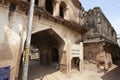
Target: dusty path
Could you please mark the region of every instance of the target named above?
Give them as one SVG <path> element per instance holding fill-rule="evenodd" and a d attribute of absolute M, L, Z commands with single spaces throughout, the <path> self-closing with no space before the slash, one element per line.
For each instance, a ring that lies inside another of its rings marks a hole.
<path fill-rule="evenodd" d="M 55 68 L 49 66 L 41 65 L 40 66 L 39 61 L 35 60 L 31 61 L 30 60 L 29 69 L 28 80 L 38 80 L 36 79 L 41 80 L 42 80 L 42 77 L 43 79 L 46 75 L 51 74 L 57 71 Z"/>
<path fill-rule="evenodd" d="M 33 61 L 30 63 L 29 70 L 29 76 L 28 80 L 120 80 L 120 67 L 119 67 L 115 65 L 113 65 L 113 66 L 106 74 L 104 73 L 97 73 L 95 69 L 97 67 L 93 66 L 95 65 L 89 64 L 90 65 L 84 64 L 84 69 L 82 73 L 79 72 L 74 70 L 71 74 L 67 75 L 59 71 L 58 71 L 53 67 L 41 65 L 40 66 L 38 61 Z"/>

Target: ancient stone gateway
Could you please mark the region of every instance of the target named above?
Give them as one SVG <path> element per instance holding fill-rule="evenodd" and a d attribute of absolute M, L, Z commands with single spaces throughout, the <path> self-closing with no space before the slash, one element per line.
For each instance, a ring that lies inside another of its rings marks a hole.
<path fill-rule="evenodd" d="M 40 66 L 46 65 L 45 66 L 51 67 L 51 66 L 55 68 L 55 67 L 62 72 L 66 73 L 70 73 L 74 70 L 82 71 L 83 55 L 83 45 L 82 43 L 78 44 L 74 44 L 69 41 L 67 43 L 66 40 L 63 38 L 62 38 L 60 33 L 55 31 L 54 28 L 48 28 L 32 33 L 31 41 L 31 45 L 37 47 L 39 50 L 39 58 Z M 31 76 L 31 71 L 29 68 L 29 73 Z M 30 64 L 31 66 L 31 61 L 34 59 L 30 59 Z M 36 71 L 38 71 L 39 70 L 34 70 L 37 72 L 35 73 L 40 73 Z M 33 69 L 40 69 L 36 67 L 36 68 Z M 35 66 L 33 65 L 32 65 L 33 67 Z M 36 64 L 35 62 L 34 64 Z M 20 69 L 19 71 L 21 71 Z M 30 78 L 29 76 L 28 78 Z M 31 78 L 30 80 L 32 80 Z"/>
<path fill-rule="evenodd" d="M 42 48 L 40 51 L 43 53 L 40 59 L 41 63 L 44 64 L 50 64 L 54 61 L 58 62 L 58 66 L 60 71 L 67 73 L 69 73 L 71 69 L 69 66 L 71 66 L 70 54 L 72 54 L 69 51 L 70 44 L 73 44 L 80 45 L 81 39 L 81 32 L 86 29 L 83 28 L 78 25 L 78 23 L 73 23 L 63 19 L 56 18 L 51 15 L 48 15 L 48 14 L 44 12 L 45 13 L 41 13 L 41 15 L 37 16 L 34 15 L 32 31 L 32 40 L 31 45 L 34 45 L 38 47 L 39 49 Z M 1 23 L 0 21 L 1 29 L 1 42 L 0 51 L 4 53 L 1 53 L 0 56 L 0 67 L 9 66 L 10 66 L 11 70 L 10 74 L 11 74 L 10 78 L 12 79 L 10 80 L 14 80 L 14 78 L 18 78 L 18 74 L 21 73 L 19 69 L 21 68 L 22 55 L 24 51 L 24 47 L 26 36 L 28 17 L 25 13 L 27 13 L 16 8 L 16 10 L 12 12 L 8 9 L 9 5 L 7 5 L 1 4 L 0 9 L 0 14 L 2 17 L 0 19 L 3 19 L 3 17 L 5 17 L 4 19 Z M 54 60 L 54 56 L 55 58 L 59 57 L 58 58 L 57 60 L 56 59 Z M 55 55 L 51 55 L 52 52 Z M 48 60 L 44 59 L 47 58 Z M 47 56 L 44 55 L 48 54 L 47 55 Z M 76 9 L 78 12 L 77 8 Z M 40 11 L 42 10 L 41 8 Z M 50 51 L 47 50 L 49 49 Z M 10 3 L 9 1 L 8 3 Z M 76 19 L 75 17 L 74 19 Z M 78 13 L 79 15 L 79 12 Z M 10 13 L 12 14 L 9 14 Z M 45 47 L 47 48 L 44 48 Z"/>
<path fill-rule="evenodd" d="M 80 71 L 82 70 L 81 66 L 83 61 L 83 45 L 82 43 L 78 44 L 74 44 L 70 42 L 71 41 L 66 42 L 65 38 L 61 37 L 61 34 L 59 32 L 55 32 L 57 31 L 53 29 L 55 28 L 49 28 L 47 29 L 41 30 L 36 32 L 32 34 L 31 45 L 36 46 L 39 50 L 40 60 L 40 64 L 47 64 L 51 65 L 53 63 L 57 63 L 58 65 L 59 70 L 66 73 L 70 73 L 73 68 L 73 66 L 79 69 L 76 69 Z M 76 59 L 77 57 L 77 61 Z"/>

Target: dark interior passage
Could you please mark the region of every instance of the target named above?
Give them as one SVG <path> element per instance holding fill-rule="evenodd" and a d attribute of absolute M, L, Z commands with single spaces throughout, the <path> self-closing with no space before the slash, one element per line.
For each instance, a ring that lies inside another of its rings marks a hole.
<path fill-rule="evenodd" d="M 37 32 L 33 34 L 32 33 L 31 40 L 31 46 L 32 46 L 31 50 L 32 48 L 31 53 L 32 51 L 31 56 L 32 54 L 29 64 L 29 71 L 28 69 L 29 73 L 28 76 L 29 80 L 32 80 L 43 75 L 45 75 L 52 72 L 57 71 L 59 68 L 59 51 L 60 43 L 61 41 L 59 36 L 51 29 L 46 29 L 48 30 L 42 30 L 44 31 Z M 36 52 L 37 54 L 37 59 L 36 56 Z M 38 73 L 40 74 L 35 74 Z"/>
<path fill-rule="evenodd" d="M 71 65 L 72 69 L 76 69 L 79 70 L 79 66 L 80 60 L 78 57 L 74 57 L 73 59 L 72 57 Z"/>
<path fill-rule="evenodd" d="M 56 38 L 55 40 L 54 34 L 51 30 L 44 30 L 46 31 L 42 31 L 34 34 L 32 36 L 31 44 L 37 46 L 38 47 L 40 52 L 39 51 L 40 57 L 40 63 L 46 65 L 46 64 L 49 65 L 53 62 L 57 62 L 57 64 L 59 60 L 57 59 L 59 59 L 58 52 L 59 46 L 59 42 L 58 42 Z"/>

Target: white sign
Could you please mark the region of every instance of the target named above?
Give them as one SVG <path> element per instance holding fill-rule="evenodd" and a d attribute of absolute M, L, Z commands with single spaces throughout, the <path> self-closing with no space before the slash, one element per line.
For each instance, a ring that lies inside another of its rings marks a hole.
<path fill-rule="evenodd" d="M 71 48 L 71 55 L 74 56 L 80 56 L 80 45 L 76 45 L 74 43 Z"/>

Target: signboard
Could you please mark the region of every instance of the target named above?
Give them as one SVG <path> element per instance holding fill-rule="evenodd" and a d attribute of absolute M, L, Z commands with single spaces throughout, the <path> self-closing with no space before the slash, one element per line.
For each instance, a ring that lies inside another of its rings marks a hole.
<path fill-rule="evenodd" d="M 74 56 L 80 56 L 80 45 L 76 45 L 74 43 L 71 48 L 71 55 Z"/>
<path fill-rule="evenodd" d="M 10 66 L 8 66 L 6 67 L 0 68 L 0 80 L 10 80 Z"/>

